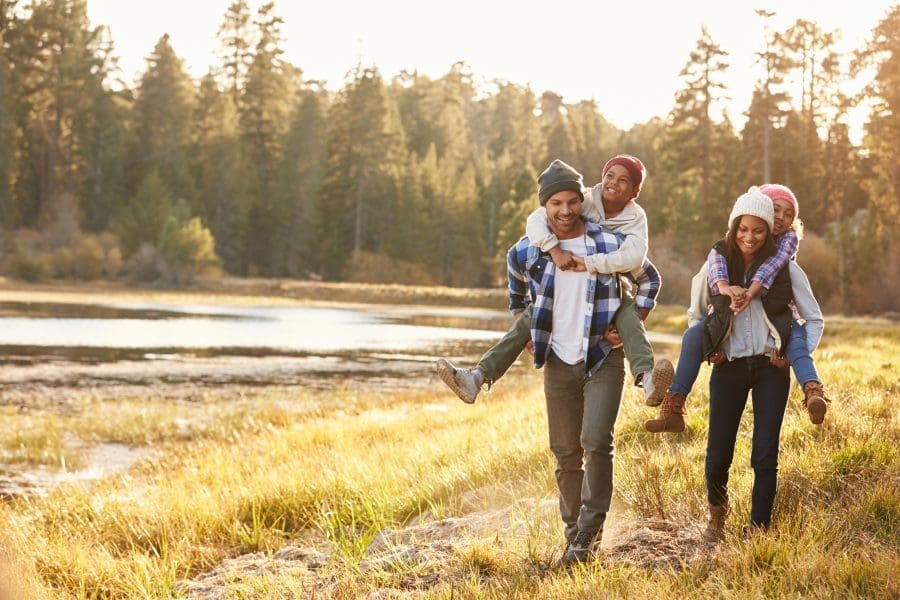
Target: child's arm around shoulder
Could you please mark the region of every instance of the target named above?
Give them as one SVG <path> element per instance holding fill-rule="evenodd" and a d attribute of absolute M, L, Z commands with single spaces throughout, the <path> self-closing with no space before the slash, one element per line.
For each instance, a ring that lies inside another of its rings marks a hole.
<path fill-rule="evenodd" d="M 632 203 L 628 210 L 634 213 L 634 218 L 616 229 L 616 232 L 624 236 L 624 241 L 617 250 L 609 253 L 600 253 L 585 257 L 585 266 L 589 272 L 596 274 L 630 273 L 641 268 L 647 259 L 648 245 L 648 229 L 646 213 L 638 204 Z M 594 213 L 599 217 L 599 210 Z"/>
<path fill-rule="evenodd" d="M 713 247 L 708 254 L 706 263 L 707 281 L 711 295 L 728 294 L 726 290 L 730 287 L 725 257 Z"/>
<path fill-rule="evenodd" d="M 573 269 L 576 265 L 572 254 L 561 247 L 558 238 L 551 230 L 547 222 L 547 215 L 545 207 L 540 207 L 531 213 L 526 221 L 526 236 L 531 240 L 531 245 L 537 247 L 542 251 L 548 253 L 556 266 L 563 269 Z"/>
<path fill-rule="evenodd" d="M 525 235 L 529 238 L 531 245 L 537 247 L 544 252 L 548 252 L 559 244 L 558 238 L 551 230 L 547 222 L 547 215 L 546 208 L 542 206 L 530 213 L 526 221 Z"/>
<path fill-rule="evenodd" d="M 531 245 L 537 247 L 544 252 L 548 252 L 559 244 L 558 238 L 551 230 L 547 221 L 547 212 L 545 207 L 541 206 L 533 211 L 526 219 L 526 235 L 531 241 Z M 602 216 L 596 204 L 595 189 L 583 189 L 584 202 L 582 208 L 582 214 L 587 220 L 598 223 Z M 642 263 L 638 262 L 634 269 Z"/>
<path fill-rule="evenodd" d="M 799 238 L 793 230 L 789 229 L 776 238 L 776 253 L 764 260 L 754 275 L 748 292 L 751 299 L 771 287 L 777 274 L 788 264 L 797 251 L 799 243 Z"/>

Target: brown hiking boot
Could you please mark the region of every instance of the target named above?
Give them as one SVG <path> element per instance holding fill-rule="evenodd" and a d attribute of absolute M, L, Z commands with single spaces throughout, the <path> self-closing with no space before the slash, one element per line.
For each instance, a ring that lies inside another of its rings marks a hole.
<path fill-rule="evenodd" d="M 823 422 L 827 408 L 828 399 L 825 395 L 822 384 L 814 381 L 810 381 L 803 386 L 804 396 L 803 404 L 809 415 L 810 421 L 814 424 L 818 425 Z"/>
<path fill-rule="evenodd" d="M 706 529 L 703 535 L 704 540 L 711 542 L 717 542 L 724 539 L 724 532 L 725 524 L 729 511 L 729 504 L 727 503 L 717 506 L 709 505 L 709 521 Z"/>
<path fill-rule="evenodd" d="M 671 432 L 676 433 L 684 431 L 685 425 L 683 416 L 686 412 L 685 405 L 686 397 L 682 394 L 667 391 L 659 411 L 658 418 L 645 421 L 645 429 L 651 433 Z"/>

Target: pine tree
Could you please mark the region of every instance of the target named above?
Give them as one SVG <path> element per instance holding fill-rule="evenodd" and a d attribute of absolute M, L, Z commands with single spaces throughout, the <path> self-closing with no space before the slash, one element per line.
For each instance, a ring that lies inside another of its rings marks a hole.
<path fill-rule="evenodd" d="M 728 197 L 728 191 L 714 188 L 715 155 L 717 129 L 712 120 L 711 111 L 715 102 L 720 99 L 719 92 L 725 88 L 720 78 L 728 65 L 723 59 L 727 54 L 712 39 L 707 29 L 703 27 L 701 36 L 681 74 L 685 86 L 676 92 L 675 106 L 669 116 L 669 125 L 666 140 L 666 169 L 673 173 L 667 198 L 674 203 L 673 220 L 683 243 L 689 242 L 705 246 L 715 237 L 720 229 L 719 223 L 708 216 L 727 212 L 727 204 L 733 199 Z"/>
<path fill-rule="evenodd" d="M 234 0 L 227 8 L 224 19 L 217 32 L 221 43 L 220 54 L 221 59 L 222 81 L 225 88 L 230 94 L 232 103 L 236 107 L 240 106 L 241 92 L 244 88 L 249 67 L 252 60 L 251 44 L 252 34 L 250 27 L 251 17 L 249 2 L 245 0 Z"/>
<path fill-rule="evenodd" d="M 867 67 L 875 67 L 875 76 L 864 92 L 872 103 L 870 118 L 865 130 L 863 145 L 873 159 L 875 177 L 865 185 L 879 217 L 879 221 L 895 231 L 900 218 L 900 116 L 900 36 L 900 6 L 895 5 L 887 13 L 872 33 L 872 37 L 863 50 L 859 52 L 854 65 L 855 73 Z"/>
<path fill-rule="evenodd" d="M 574 155 L 571 162 L 584 176 L 586 185 L 592 185 L 600 180 L 605 161 L 619 152 L 629 151 L 621 147 L 622 133 L 605 119 L 598 110 L 596 102 L 586 100 L 567 107 L 569 128 L 574 146 Z M 647 161 L 648 153 L 634 150 L 635 155 Z"/>
<path fill-rule="evenodd" d="M 475 92 L 472 76 L 465 63 L 456 63 L 441 79 L 434 81 L 415 72 L 411 73 L 404 72 L 392 81 L 390 94 L 396 103 L 408 150 L 423 159 L 433 144 L 438 157 L 442 158 L 449 153 L 455 162 L 465 162 L 472 154 L 468 122 Z"/>
<path fill-rule="evenodd" d="M 749 167 L 749 171 L 757 181 L 766 182 L 772 181 L 772 129 L 783 125 L 788 108 L 789 97 L 784 88 L 786 75 L 793 64 L 787 57 L 784 47 L 785 41 L 781 33 L 770 32 L 768 22 L 776 13 L 763 10 L 755 11 L 764 21 L 764 49 L 756 54 L 758 64 L 762 64 L 765 73 L 763 78 L 757 83 L 747 115 L 748 119 L 744 129 L 745 154 Z"/>
<path fill-rule="evenodd" d="M 198 204 L 193 212 L 209 224 L 216 241 L 216 252 L 221 257 L 225 267 L 230 273 L 241 274 L 246 273 L 245 238 L 249 205 L 249 193 L 241 155 L 237 110 L 229 93 L 220 90 L 211 72 L 200 81 L 198 100 L 193 119 L 192 174 L 198 187 Z"/>
<path fill-rule="evenodd" d="M 68 195 L 83 192 L 91 158 L 84 151 L 92 147 L 96 132 L 82 126 L 86 117 L 99 107 L 95 103 L 103 96 L 102 84 L 111 67 L 111 56 L 103 49 L 102 28 L 89 28 L 85 0 L 42 0 L 33 2 L 28 20 L 6 21 L 7 34 L 10 23 L 15 23 L 14 35 L 4 42 L 15 66 L 12 84 L 20 91 L 15 102 L 16 127 L 20 138 L 16 184 L 14 195 L 13 224 L 35 227 L 53 218 L 53 203 Z"/>
<path fill-rule="evenodd" d="M 274 250 L 276 271 L 280 275 L 299 277 L 319 271 L 322 212 L 320 193 L 324 167 L 326 122 L 324 94 L 311 90 L 302 93 L 285 142 L 285 153 L 277 175 L 276 194 L 276 219 L 279 226 L 278 244 Z"/>
<path fill-rule="evenodd" d="M 141 181 L 133 197 L 125 204 L 120 207 L 116 220 L 115 229 L 126 255 L 131 255 L 143 244 L 156 245 L 167 221 L 172 214 L 173 200 L 165 182 L 156 170 L 151 170 Z"/>
<path fill-rule="evenodd" d="M 194 86 L 184 69 L 182 60 L 178 58 L 170 44 L 169 35 L 165 34 L 159 39 L 147 61 L 147 69 L 142 76 L 137 90 L 133 118 L 134 124 L 130 155 L 132 190 L 150 173 L 155 171 L 175 199 L 185 199 L 192 207 L 197 205 L 196 187 L 190 172 L 188 152 L 191 146 L 191 126 L 195 101 L 195 91 Z"/>
<path fill-rule="evenodd" d="M 406 159 L 405 145 L 397 111 L 377 70 L 359 67 L 353 77 L 339 93 L 330 111 L 327 138 L 326 169 L 322 188 L 322 202 L 329 217 L 323 228 L 326 238 L 323 244 L 325 274 L 330 277 L 338 277 L 350 253 L 354 251 L 379 252 L 385 242 L 393 220 L 400 217 L 394 212 L 398 186 Z"/>
<path fill-rule="evenodd" d="M 489 254 L 500 260 L 507 250 L 502 232 L 523 231 L 525 221 L 509 222 L 522 212 L 526 215 L 537 206 L 535 199 L 536 183 L 531 180 L 529 194 L 519 195 L 516 191 L 523 172 L 540 172 L 545 166 L 541 161 L 546 152 L 546 141 L 542 135 L 539 121 L 535 114 L 538 102 L 530 87 L 503 82 L 495 82 L 498 88 L 496 93 L 475 103 L 471 122 L 472 138 L 479 150 L 478 160 L 475 165 L 481 200 L 476 224 L 486 227 L 485 237 Z"/>
<path fill-rule="evenodd" d="M 250 182 L 250 206 L 248 216 L 247 250 L 249 263 L 260 272 L 270 274 L 275 273 L 277 260 L 271 244 L 283 245 L 285 241 L 275 239 L 280 232 L 277 214 L 281 211 L 274 204 L 276 198 L 274 188 L 277 168 L 283 158 L 283 144 L 291 119 L 291 110 L 299 87 L 300 71 L 280 58 L 283 53 L 280 28 L 283 20 L 274 14 L 274 4 L 270 2 L 260 7 L 255 21 L 257 42 L 240 105 L 240 126 L 243 154 Z"/>
<path fill-rule="evenodd" d="M 792 126 L 784 132 L 790 134 L 790 152 L 786 158 L 793 191 L 805 200 L 810 214 L 818 212 L 823 206 L 821 183 L 823 179 L 822 162 L 823 143 L 818 131 L 827 132 L 827 113 L 831 111 L 828 100 L 841 82 L 842 77 L 839 71 L 839 62 L 833 49 L 835 34 L 821 29 L 816 23 L 799 18 L 783 35 L 785 54 L 793 67 L 794 77 L 799 82 L 799 109 L 791 116 Z"/>
<path fill-rule="evenodd" d="M 11 51 L 11 38 L 15 35 L 18 24 L 14 9 L 17 1 L 0 0 L 0 228 L 11 226 L 16 219 L 13 210 L 12 183 L 16 170 L 15 151 L 15 122 L 14 93 Z"/>
<path fill-rule="evenodd" d="M 540 112 L 539 119 L 542 129 L 543 137 L 546 141 L 546 151 L 540 163 L 549 164 L 552 160 L 559 159 L 571 164 L 575 163 L 575 149 L 562 96 L 546 90 L 542 95 L 540 101 Z"/>
<path fill-rule="evenodd" d="M 125 163 L 128 150 L 128 138 L 127 125 L 129 113 L 133 105 L 131 93 L 126 90 L 115 92 L 108 89 L 103 81 L 93 79 L 84 91 L 86 104 L 75 123 L 75 133 L 82 141 L 79 148 L 83 163 L 83 172 L 80 178 L 79 201 L 82 227 L 90 231 L 99 232 L 108 228 L 117 210 L 117 205 L 126 194 L 127 182 Z M 114 63 L 112 42 L 107 39 L 103 42 L 104 64 Z"/>

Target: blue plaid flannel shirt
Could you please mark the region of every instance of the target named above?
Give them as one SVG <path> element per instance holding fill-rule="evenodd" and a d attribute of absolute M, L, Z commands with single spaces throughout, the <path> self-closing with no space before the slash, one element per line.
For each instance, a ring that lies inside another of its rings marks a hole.
<path fill-rule="evenodd" d="M 555 265 L 547 253 L 541 252 L 539 248 L 530 244 L 528 237 L 524 236 L 507 252 L 507 263 L 510 310 L 514 313 L 524 310 L 529 304 L 534 303 L 531 332 L 534 345 L 535 368 L 541 368 L 549 355 L 554 292 Z M 611 345 L 603 338 L 603 334 L 612 320 L 621 303 L 621 291 L 617 275 L 600 274 L 588 279 L 583 344 L 586 349 L 585 369 L 589 376 L 596 372 L 611 349 Z M 652 264 L 646 259 L 641 267 L 629 274 L 638 286 L 635 303 L 640 307 L 653 308 L 662 280 Z M 608 253 L 618 249 L 624 239 L 623 235 L 606 230 L 593 222 L 586 222 L 585 239 L 587 254 Z"/>

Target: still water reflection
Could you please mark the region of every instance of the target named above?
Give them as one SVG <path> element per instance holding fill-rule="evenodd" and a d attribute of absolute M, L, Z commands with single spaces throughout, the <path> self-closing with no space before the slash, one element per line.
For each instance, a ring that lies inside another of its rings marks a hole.
<path fill-rule="evenodd" d="M 0 302 L 0 346 L 159 349 L 204 349 L 213 353 L 218 347 L 232 354 L 242 347 L 257 356 L 261 348 L 284 352 L 387 351 L 419 351 L 449 342 L 494 340 L 510 320 L 503 310 L 371 306 L 352 309 L 324 307 L 240 307 L 193 305 L 55 305 Z"/>

